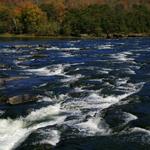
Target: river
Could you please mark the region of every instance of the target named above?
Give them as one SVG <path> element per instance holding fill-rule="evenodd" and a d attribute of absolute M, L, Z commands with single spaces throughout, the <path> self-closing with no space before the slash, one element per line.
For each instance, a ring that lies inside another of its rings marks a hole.
<path fill-rule="evenodd" d="M 10 40 L 0 41 L 0 78 L 6 78 L 18 77 L 18 80 L 9 80 L 5 85 L 0 87 L 0 92 L 10 97 L 18 95 L 31 93 L 39 97 L 37 101 L 17 105 L 1 104 L 0 107 L 0 150 L 81 150 L 141 150 L 146 150 L 150 149 L 150 38 L 131 38 L 127 39 L 110 39 L 88 40 L 51 40 L 47 39 L 31 40 Z"/>

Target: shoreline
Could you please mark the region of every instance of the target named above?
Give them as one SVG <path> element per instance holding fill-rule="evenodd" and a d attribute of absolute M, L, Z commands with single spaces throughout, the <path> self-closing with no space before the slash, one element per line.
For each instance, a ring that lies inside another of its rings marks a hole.
<path fill-rule="evenodd" d="M 2 38 L 6 39 L 4 38 L 8 39 L 6 38 L 11 39 L 11 38 L 18 39 L 116 39 L 131 38 L 150 37 L 150 33 L 130 33 L 128 34 L 102 34 L 102 36 L 95 36 L 84 34 L 80 36 L 60 36 L 62 35 L 54 36 L 41 35 L 27 34 L 0 34 L 0 39 Z"/>

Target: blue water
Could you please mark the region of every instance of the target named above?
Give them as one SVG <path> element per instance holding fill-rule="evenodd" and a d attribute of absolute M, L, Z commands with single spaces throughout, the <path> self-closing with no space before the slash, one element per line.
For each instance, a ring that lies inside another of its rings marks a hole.
<path fill-rule="evenodd" d="M 0 150 L 10 150 L 14 149 L 21 150 L 48 150 L 46 149 L 61 150 L 150 150 L 150 72 L 150 38 L 128 38 L 130 39 L 88 40 L 58 40 L 40 39 L 42 40 L 32 39 L 24 40 L 10 39 L 0 40 L 0 79 L 7 79 L 6 83 L 0 86 L 0 92 L 1 96 L 11 97 L 26 94 L 32 94 L 39 99 L 35 102 L 30 102 L 18 105 L 0 104 Z"/>

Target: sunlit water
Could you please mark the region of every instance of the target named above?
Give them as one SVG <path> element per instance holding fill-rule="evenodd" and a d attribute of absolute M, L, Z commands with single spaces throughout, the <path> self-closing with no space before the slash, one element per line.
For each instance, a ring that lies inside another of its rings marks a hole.
<path fill-rule="evenodd" d="M 0 87 L 0 91 L 9 97 L 24 94 L 31 93 L 41 98 L 36 102 L 30 102 L 25 104 L 13 106 L 7 105 L 0 105 L 0 150 L 10 150 L 14 149 L 21 150 L 45 149 L 68 150 L 104 150 L 141 149 L 148 150 L 150 147 L 150 73 L 150 38 L 130 38 L 132 39 L 109 40 L 24 40 L 0 41 L 0 78 L 19 77 L 19 80 L 10 80 L 4 85 Z"/>

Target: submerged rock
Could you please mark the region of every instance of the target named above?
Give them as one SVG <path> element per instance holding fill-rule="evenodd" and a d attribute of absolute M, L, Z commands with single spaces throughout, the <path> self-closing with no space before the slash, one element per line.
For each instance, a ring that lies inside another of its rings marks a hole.
<path fill-rule="evenodd" d="M 0 69 L 6 68 L 6 65 L 4 64 L 0 64 Z"/>
<path fill-rule="evenodd" d="M 8 97 L 5 95 L 1 93 L 0 94 L 0 104 L 9 104 L 14 105 L 21 104 L 34 101 L 38 100 L 38 97 L 33 95 L 28 94 L 18 95 L 10 97 Z"/>
<path fill-rule="evenodd" d="M 7 97 L 1 93 L 0 94 L 0 104 L 2 104 L 6 103 L 7 99 Z"/>
<path fill-rule="evenodd" d="M 28 77 L 9 77 L 7 78 L 0 78 L 0 86 L 4 86 L 7 82 L 15 80 L 19 80 L 27 78 Z"/>
<path fill-rule="evenodd" d="M 3 93 L 0 93 L 0 104 L 9 104 L 13 105 L 25 103 L 32 101 L 38 100 L 37 99 L 37 97 L 33 95 L 29 94 L 18 95 L 10 97 Z M 18 76 L 20 77 L 12 77 L 4 78 L 0 78 L 0 88 L 2 88 L 2 89 L 6 87 L 8 82 L 15 81 L 15 80 L 19 80 L 24 79 L 29 77 L 22 77 Z"/>
<path fill-rule="evenodd" d="M 8 98 L 7 102 L 6 103 L 13 105 L 25 103 L 33 101 L 36 101 L 37 99 L 37 97 L 32 95 L 26 94 L 22 95 L 19 95 Z"/>
<path fill-rule="evenodd" d="M 5 85 L 6 81 L 5 79 L 0 78 L 0 86 L 4 86 Z"/>

